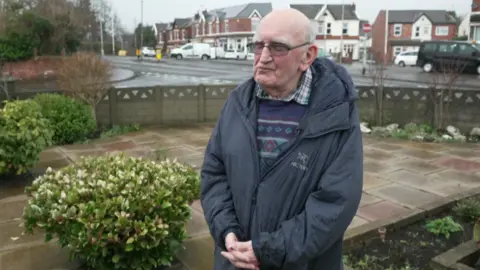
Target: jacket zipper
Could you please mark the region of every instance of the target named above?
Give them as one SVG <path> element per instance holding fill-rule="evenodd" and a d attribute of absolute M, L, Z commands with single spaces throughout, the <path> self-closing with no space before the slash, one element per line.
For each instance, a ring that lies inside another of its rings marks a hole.
<path fill-rule="evenodd" d="M 256 201 L 258 189 L 260 178 L 259 161 L 257 145 L 256 137 L 256 133 L 251 124 L 248 118 L 244 115 L 243 111 L 239 107 L 239 102 L 237 98 L 236 101 L 237 111 L 241 114 L 241 118 L 244 124 L 248 130 L 250 134 L 249 138 L 251 142 L 250 147 L 251 147 L 252 159 L 254 161 L 255 173 L 256 174 L 255 185 L 251 200 L 251 203 L 249 221 L 250 227 L 246 228 L 245 237 L 248 238 L 244 240 L 248 240 L 251 236 L 251 229 L 250 229 L 253 218 L 254 211 L 256 206 Z M 255 106 L 255 111 L 257 108 Z"/>

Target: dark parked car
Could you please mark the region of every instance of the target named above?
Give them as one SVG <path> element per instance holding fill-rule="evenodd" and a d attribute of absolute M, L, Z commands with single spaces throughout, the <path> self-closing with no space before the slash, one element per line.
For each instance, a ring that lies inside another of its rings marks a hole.
<path fill-rule="evenodd" d="M 433 72 L 431 71 L 446 69 L 454 70 L 461 72 L 475 72 L 476 74 L 480 74 L 480 44 L 476 44 L 471 42 L 461 41 L 424 41 L 420 46 L 416 63 L 416 65 L 422 68 L 426 72 Z"/>

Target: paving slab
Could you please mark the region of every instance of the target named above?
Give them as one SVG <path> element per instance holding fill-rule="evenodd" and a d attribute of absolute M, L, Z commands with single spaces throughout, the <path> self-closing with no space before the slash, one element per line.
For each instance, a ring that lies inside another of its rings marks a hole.
<path fill-rule="evenodd" d="M 187 224 L 187 232 L 189 237 L 192 238 L 202 235 L 209 234 L 209 229 L 204 217 L 203 213 L 199 211 L 192 208 L 192 217 Z"/>
<path fill-rule="evenodd" d="M 390 184 L 378 188 L 369 190 L 369 193 L 376 196 L 395 203 L 414 209 L 416 208 L 432 202 L 442 198 L 440 196 L 427 192 L 413 188 L 398 184 Z"/>
<path fill-rule="evenodd" d="M 212 238 L 208 235 L 204 235 L 194 238 L 190 239 L 184 242 L 184 249 L 177 254 L 177 257 L 180 261 L 187 269 L 192 270 L 202 270 L 213 269 L 214 249 L 214 243 Z"/>
<path fill-rule="evenodd" d="M 364 172 L 374 173 L 378 173 L 378 174 L 386 172 L 391 171 L 398 169 L 399 168 L 394 166 L 394 165 L 373 160 L 374 159 L 365 158 L 364 161 Z"/>
<path fill-rule="evenodd" d="M 437 159 L 443 156 L 442 154 L 439 154 L 432 151 L 417 149 L 410 149 L 406 148 L 397 152 L 398 154 L 423 160 L 428 160 L 428 161 Z"/>
<path fill-rule="evenodd" d="M 463 172 L 474 173 L 480 172 L 480 162 L 476 161 L 472 161 L 470 160 L 453 157 L 445 157 L 435 162 L 435 164 L 459 171 Z"/>
<path fill-rule="evenodd" d="M 384 220 L 392 217 L 396 215 L 406 214 L 411 211 L 411 210 L 400 205 L 389 201 L 382 201 L 377 203 L 365 206 L 359 208 L 357 212 L 357 216 L 361 217 L 363 219 L 370 221 L 370 222 L 380 220 Z"/>
<path fill-rule="evenodd" d="M 451 155 L 466 159 L 479 159 L 480 157 L 480 152 L 478 149 L 474 150 L 468 149 L 451 149 L 453 150 L 448 150 L 441 153 L 448 155 Z"/>
<path fill-rule="evenodd" d="M 102 145 L 102 148 L 109 152 L 112 151 L 122 151 L 134 149 L 134 148 L 138 146 L 133 142 L 131 141 L 117 141 L 119 142 L 114 142 Z"/>
<path fill-rule="evenodd" d="M 377 174 L 369 172 L 364 172 L 363 185 L 363 190 L 367 191 L 373 188 L 389 184 L 390 182 Z"/>
<path fill-rule="evenodd" d="M 368 223 L 369 221 L 358 216 L 355 216 L 349 226 L 348 229 L 351 229 Z"/>
<path fill-rule="evenodd" d="M 450 149 L 455 146 L 453 146 L 448 144 L 432 143 L 415 142 L 404 140 L 399 140 L 401 139 L 396 140 L 392 140 L 386 139 L 386 141 L 388 141 L 394 144 L 400 145 L 406 148 L 412 149 L 423 150 L 434 152 L 439 152 L 444 151 Z"/>
<path fill-rule="evenodd" d="M 381 150 L 372 148 L 367 146 L 368 147 L 364 147 L 364 157 L 369 158 L 375 160 L 387 161 L 395 158 L 395 155 L 386 151 Z"/>
<path fill-rule="evenodd" d="M 41 160 L 35 165 L 33 169 L 36 170 L 42 170 L 46 169 L 50 167 L 53 169 L 59 169 L 69 165 L 72 163 L 71 160 L 65 157 L 62 157 L 62 158 L 54 160 L 47 161 L 43 161 Z"/>
<path fill-rule="evenodd" d="M 395 164 L 398 166 L 403 168 L 407 168 L 407 169 L 416 173 L 425 174 L 426 174 L 446 169 L 444 167 L 438 166 L 424 161 L 408 159 L 409 160 L 404 160 L 397 163 Z"/>
<path fill-rule="evenodd" d="M 431 174 L 430 176 L 442 179 L 447 182 L 448 181 L 457 181 L 472 188 L 480 186 L 480 174 L 465 173 L 452 170 L 444 170 L 446 171 L 442 171 Z"/>
<path fill-rule="evenodd" d="M 472 188 L 469 186 L 453 179 L 448 180 L 444 178 L 438 177 L 431 175 L 426 176 L 420 174 L 405 170 L 400 170 L 391 173 L 390 172 L 388 176 L 391 181 L 414 188 L 423 191 L 442 196 L 448 196 L 462 192 Z"/>
<path fill-rule="evenodd" d="M 365 192 L 364 193 L 363 191 L 361 201 L 360 203 L 360 207 L 367 205 L 373 204 L 379 202 L 383 200 L 383 199 L 377 197 L 372 195 Z"/>
<path fill-rule="evenodd" d="M 395 151 L 404 149 L 401 145 L 382 142 L 378 143 L 376 143 L 369 146 L 372 148 L 373 148 L 388 152 L 393 152 Z"/>

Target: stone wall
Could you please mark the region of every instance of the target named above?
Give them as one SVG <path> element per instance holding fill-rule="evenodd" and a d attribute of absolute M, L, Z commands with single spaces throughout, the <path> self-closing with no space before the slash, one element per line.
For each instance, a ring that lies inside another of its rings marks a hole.
<path fill-rule="evenodd" d="M 98 106 L 97 115 L 100 124 L 130 124 L 151 125 L 190 122 L 207 122 L 216 120 L 229 93 L 236 85 L 199 85 L 197 86 L 164 86 L 136 88 L 112 89 L 110 92 Z M 427 89 L 415 88 L 385 88 L 381 91 L 375 90 L 370 87 L 358 87 L 359 100 L 357 102 L 362 120 L 374 124 L 379 118 L 383 118 L 383 124 L 394 123 L 402 125 L 410 122 L 433 125 L 434 111 L 440 107 L 435 106 L 432 97 L 436 94 Z M 442 96 L 444 100 L 444 111 L 443 116 L 444 124 L 450 124 L 459 128 L 464 132 L 469 132 L 472 127 L 480 125 L 480 91 L 457 90 L 452 92 L 450 96 L 446 95 Z M 12 95 L 16 98 L 28 98 L 34 93 L 19 93 Z M 437 91 L 437 101 L 441 96 Z M 0 100 L 2 100 L 2 93 L 0 93 Z"/>

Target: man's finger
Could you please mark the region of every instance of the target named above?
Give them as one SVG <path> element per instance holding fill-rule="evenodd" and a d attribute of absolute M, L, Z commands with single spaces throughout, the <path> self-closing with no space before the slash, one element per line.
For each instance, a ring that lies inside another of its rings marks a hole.
<path fill-rule="evenodd" d="M 229 252 L 221 252 L 222 257 L 223 256 L 231 262 L 233 263 L 238 261 L 237 260 L 230 252 Z"/>
<path fill-rule="evenodd" d="M 252 264 L 241 262 L 237 262 L 233 263 L 237 268 L 244 269 L 258 269 L 258 267 Z"/>
<path fill-rule="evenodd" d="M 235 257 L 237 261 L 240 261 L 248 263 L 254 263 L 255 261 L 254 259 L 249 257 L 246 253 L 244 253 L 234 250 L 233 249 L 230 253 Z"/>
<path fill-rule="evenodd" d="M 234 250 L 242 252 L 249 250 L 251 247 L 251 241 L 247 241 L 249 242 L 236 242 L 231 244 L 234 246 L 232 246 Z"/>

